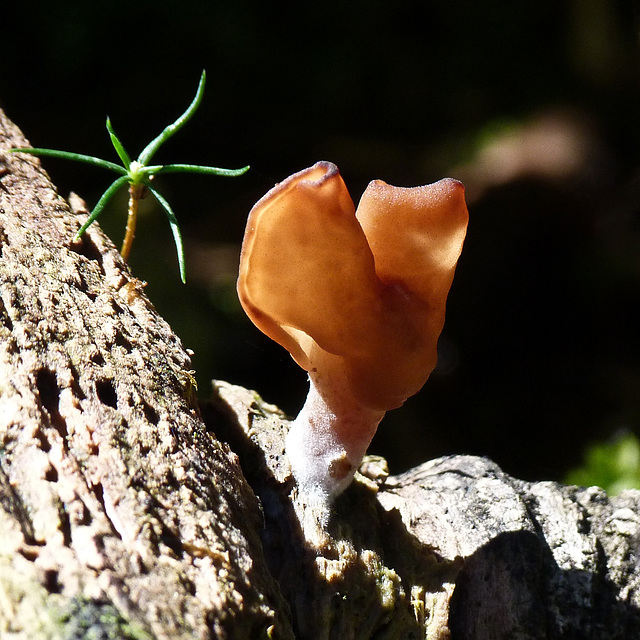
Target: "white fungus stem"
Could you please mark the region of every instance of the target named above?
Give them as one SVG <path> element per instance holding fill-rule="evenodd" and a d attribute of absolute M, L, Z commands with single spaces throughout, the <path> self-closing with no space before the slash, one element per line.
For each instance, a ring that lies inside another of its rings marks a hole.
<path fill-rule="evenodd" d="M 311 376 L 308 396 L 300 413 L 293 423 L 286 439 L 286 450 L 301 497 L 311 503 L 328 508 L 332 500 L 348 486 L 366 451 L 381 419 L 385 416 L 383 411 L 373 411 L 358 404 L 338 385 L 322 385 L 321 381 Z"/>

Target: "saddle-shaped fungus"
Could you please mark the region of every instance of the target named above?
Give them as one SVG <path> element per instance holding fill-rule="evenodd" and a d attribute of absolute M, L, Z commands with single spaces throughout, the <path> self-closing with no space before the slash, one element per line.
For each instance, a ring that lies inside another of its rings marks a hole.
<path fill-rule="evenodd" d="M 398 407 L 423 386 L 437 362 L 437 341 L 444 324 L 446 300 L 466 233 L 468 216 L 462 183 L 451 179 L 416 188 L 393 187 L 379 180 L 369 183 L 356 210 L 335 164 L 319 162 L 276 185 L 250 211 L 242 249 L 238 290 L 241 304 L 257 328 L 286 348 L 309 376 L 310 392 L 286 439 L 286 451 L 302 497 L 325 508 L 350 483 L 386 411 Z"/>

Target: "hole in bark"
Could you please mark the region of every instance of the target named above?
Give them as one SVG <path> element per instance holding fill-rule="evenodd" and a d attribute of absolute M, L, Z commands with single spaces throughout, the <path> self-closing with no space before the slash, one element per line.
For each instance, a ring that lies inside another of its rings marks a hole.
<path fill-rule="evenodd" d="M 116 332 L 115 344 L 122 347 L 129 353 L 132 351 L 132 345 L 126 337 L 120 330 Z"/>
<path fill-rule="evenodd" d="M 180 483 L 177 479 L 175 475 L 171 470 L 172 469 L 167 469 L 165 473 L 164 482 L 163 481 L 164 486 L 176 488 L 180 487 Z"/>
<path fill-rule="evenodd" d="M 121 535 L 114 525 L 110 519 L 110 515 L 107 511 L 107 508 L 105 503 L 104 490 L 102 483 L 98 483 L 93 486 L 93 492 L 96 498 L 99 502 L 102 508 L 102 511 L 109 520 L 111 524 L 111 528 L 115 534 L 118 538 L 122 539 Z"/>
<path fill-rule="evenodd" d="M 11 331 L 13 330 L 13 324 L 11 319 L 9 316 L 3 301 L 0 297 L 0 322 L 5 326 Z"/>
<path fill-rule="evenodd" d="M 88 526 L 93 521 L 92 516 L 90 511 L 86 505 L 82 501 L 81 513 L 78 519 L 76 524 L 80 526 Z"/>
<path fill-rule="evenodd" d="M 117 408 L 117 394 L 112 379 L 102 378 L 97 381 L 95 387 L 100 402 L 115 409 Z"/>
<path fill-rule="evenodd" d="M 146 418 L 148 422 L 156 426 L 159 420 L 159 416 L 156 410 L 149 404 L 143 400 L 143 410 Z"/>
<path fill-rule="evenodd" d="M 63 438 L 67 436 L 67 429 L 65 420 L 59 411 L 59 399 L 60 393 L 55 372 L 43 366 L 36 374 L 36 385 L 42 407 L 48 414 L 50 418 L 52 426 L 58 431 Z"/>
<path fill-rule="evenodd" d="M 71 546 L 71 525 L 70 516 L 64 508 L 59 508 L 58 512 L 60 524 L 59 530 L 63 533 L 63 542 L 66 547 Z"/>
<path fill-rule="evenodd" d="M 0 226 L 0 256 L 1 258 L 3 254 L 4 244 L 8 244 L 8 240 L 4 230 L 4 227 Z M 2 175 L 1 172 L 3 170 L 0 170 L 0 175 Z M 0 184 L 2 184 L 1 181 Z"/>
<path fill-rule="evenodd" d="M 178 558 L 182 556 L 183 550 L 183 546 L 180 537 L 171 531 L 166 529 L 161 533 L 160 538 L 161 542 L 163 543 L 173 551 Z"/>
<path fill-rule="evenodd" d="M 89 234 L 84 233 L 78 241 L 71 243 L 69 248 L 79 254 L 84 256 L 90 260 L 97 261 L 102 269 L 103 256 L 98 248 L 91 238 Z"/>
<path fill-rule="evenodd" d="M 106 534 L 98 534 L 93 538 L 96 549 L 100 552 L 104 550 L 105 549 L 105 545 L 104 538 L 109 536 Z"/>
<path fill-rule="evenodd" d="M 44 576 L 43 585 L 50 593 L 57 594 L 62 592 L 62 586 L 59 581 L 59 576 L 58 571 L 52 569 L 44 571 Z"/>
<path fill-rule="evenodd" d="M 57 482 L 58 480 L 58 473 L 54 466 L 49 466 L 49 467 L 45 473 L 45 474 L 44 478 L 49 482 Z"/>
<path fill-rule="evenodd" d="M 92 302 L 96 299 L 98 295 L 98 291 L 95 290 L 95 286 L 87 280 L 86 273 L 86 269 L 83 269 L 81 264 L 78 267 L 78 274 L 80 282 L 79 290 L 83 292 Z"/>
<path fill-rule="evenodd" d="M 43 432 L 38 430 L 35 434 L 35 436 L 39 443 L 39 449 L 46 453 L 50 451 L 51 447 L 50 443 L 46 437 Z"/>
<path fill-rule="evenodd" d="M 80 383 L 80 376 L 78 371 L 75 366 L 71 365 L 70 364 L 70 368 L 72 376 L 72 380 L 71 389 L 76 399 L 80 400 L 84 400 L 86 397 Z"/>
<path fill-rule="evenodd" d="M 36 383 L 42 406 L 51 414 L 58 411 L 59 394 L 59 390 L 55 373 L 47 368 L 41 368 L 36 375 Z"/>
<path fill-rule="evenodd" d="M 99 366 L 104 366 L 105 362 L 104 358 L 100 352 L 97 353 L 92 355 L 90 358 L 92 362 Z"/>
<path fill-rule="evenodd" d="M 40 551 L 36 548 L 31 548 L 22 546 L 24 547 L 19 548 L 18 551 L 24 558 L 31 562 L 33 562 L 38 559 Z"/>

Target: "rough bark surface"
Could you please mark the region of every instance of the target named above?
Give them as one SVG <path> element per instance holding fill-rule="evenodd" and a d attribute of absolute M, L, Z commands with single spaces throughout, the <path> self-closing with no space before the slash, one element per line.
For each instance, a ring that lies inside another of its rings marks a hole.
<path fill-rule="evenodd" d="M 300 504 L 284 453 L 285 417 L 252 391 L 215 381 L 211 402 L 196 406 L 189 358 L 168 325 L 157 314 L 109 240 L 94 225 L 80 243 L 71 240 L 87 214 L 58 196 L 36 159 L 4 151 L 27 142 L 0 111 L 0 638 L 128 638 L 471 639 L 640 638 L 640 492 L 629 491 L 614 499 L 599 490 L 517 481 L 485 459 L 463 456 L 434 460 L 400 476 L 388 477 L 383 459 L 368 459 L 353 485 L 337 500 L 327 531 L 318 526 L 306 505 Z"/>
<path fill-rule="evenodd" d="M 284 452 L 286 421 L 252 392 L 221 382 L 214 382 L 218 411 L 227 411 L 229 431 L 225 436 L 240 456 L 248 479 L 261 501 L 266 519 L 265 551 L 273 573 L 291 607 L 294 630 L 297 638 L 377 638 L 410 638 L 482 640 L 546 640 L 581 638 L 606 640 L 640 638 L 640 492 L 633 490 L 610 499 L 602 489 L 565 486 L 550 482 L 527 483 L 508 476 L 489 460 L 471 456 L 454 456 L 430 461 L 404 474 L 387 477 L 383 460 L 367 458 L 353 485 L 337 500 L 328 531 L 320 537 L 298 505 Z"/>
<path fill-rule="evenodd" d="M 189 357 L 167 323 L 159 317 L 111 243 L 94 224 L 77 244 L 72 240 L 87 211 L 74 214 L 33 157 L 6 153 L 5 149 L 29 145 L 18 130 L 0 113 L 0 344 L 0 536 L 0 637 L 84 637 L 83 625 L 97 625 L 106 617 L 113 626 L 103 637 L 208 638 L 260 638 L 276 627 L 282 637 L 291 637 L 277 586 L 267 571 L 258 534 L 263 525 L 258 503 L 242 474 L 236 455 L 207 432 L 196 408 Z"/>

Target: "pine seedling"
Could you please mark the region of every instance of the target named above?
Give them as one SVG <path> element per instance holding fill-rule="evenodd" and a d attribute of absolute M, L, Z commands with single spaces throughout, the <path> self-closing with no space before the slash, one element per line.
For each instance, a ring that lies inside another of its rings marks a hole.
<path fill-rule="evenodd" d="M 166 199 L 150 184 L 155 175 L 169 173 L 194 173 L 232 177 L 241 175 L 248 171 L 249 165 L 239 169 L 227 169 L 202 165 L 180 164 L 151 165 L 150 161 L 160 147 L 190 119 L 200 104 L 204 93 L 206 74 L 203 69 L 195 97 L 184 113 L 167 127 L 145 147 L 136 160 L 132 160 L 112 127 L 109 116 L 106 120 L 106 127 L 115 150 L 121 161 L 121 165 L 95 157 L 71 152 L 42 148 L 14 148 L 9 151 L 83 162 L 115 172 L 120 175 L 104 192 L 91 212 L 88 218 L 78 231 L 75 237 L 77 241 L 102 212 L 105 206 L 121 186 L 129 184 L 129 197 L 128 214 L 125 235 L 120 253 L 124 259 L 128 260 L 136 228 L 139 201 L 149 192 L 156 198 L 167 215 L 176 247 L 181 280 L 186 283 L 184 248 L 181 233 L 175 214 Z"/>

